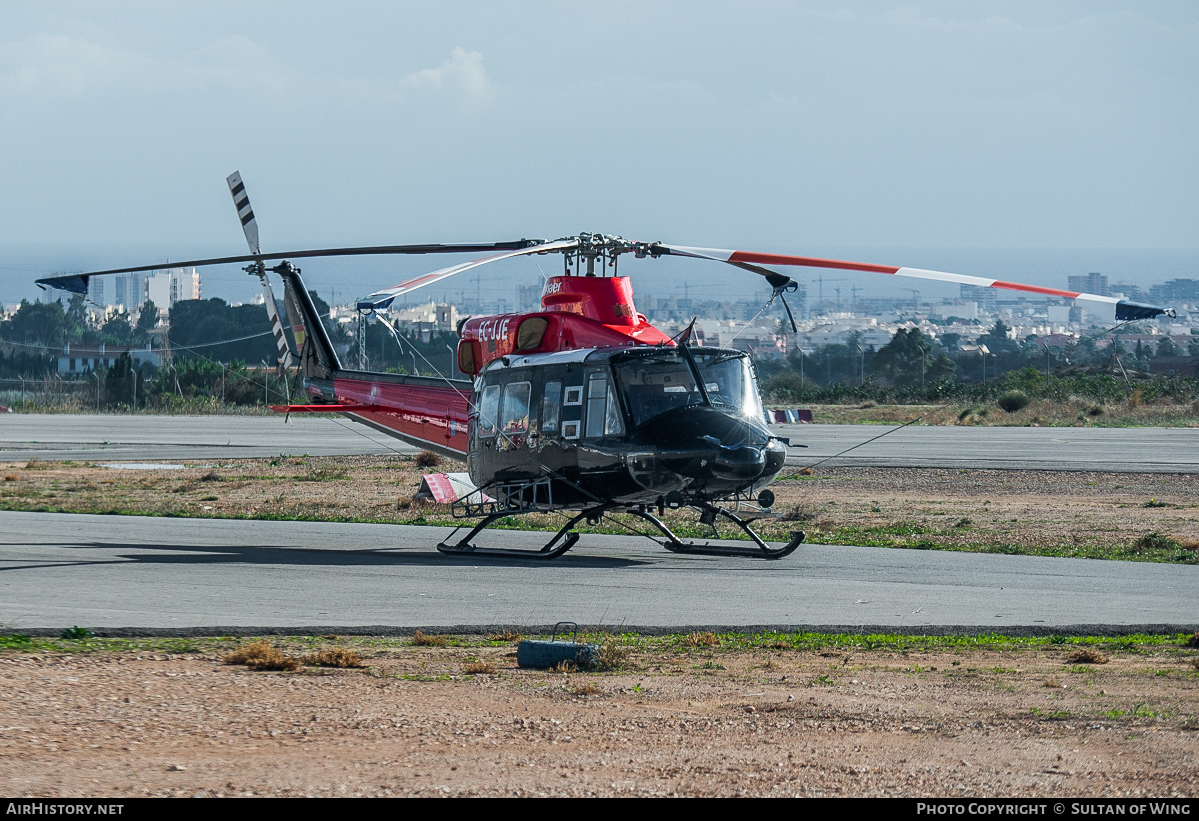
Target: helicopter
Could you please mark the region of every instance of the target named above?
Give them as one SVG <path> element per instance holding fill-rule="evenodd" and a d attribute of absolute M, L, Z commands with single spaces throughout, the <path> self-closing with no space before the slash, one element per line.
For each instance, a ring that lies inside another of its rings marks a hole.
<path fill-rule="evenodd" d="M 764 277 L 796 328 L 786 297 L 799 284 L 770 266 L 840 269 L 1031 292 L 1071 299 L 1102 319 L 1125 321 L 1175 314 L 1172 310 L 1116 298 L 945 272 L 783 254 L 738 251 L 628 240 L 616 235 L 584 233 L 555 240 L 525 239 L 488 243 L 370 246 L 261 253 L 256 219 L 238 171 L 226 178 L 250 254 L 170 263 L 173 268 L 248 262 L 243 270 L 259 279 L 282 367 L 294 370 L 305 401 L 271 407 L 280 413 L 338 413 L 418 447 L 465 463 L 473 488 L 450 505 L 454 518 L 478 520 L 463 538 L 438 543 L 440 553 L 554 559 L 576 546 L 580 521 L 596 526 L 606 515 L 626 514 L 646 521 L 665 538 L 658 543 L 671 552 L 780 559 L 796 551 L 806 534 L 793 530 L 786 545 L 770 546 L 751 526 L 759 519 L 777 517 L 770 485 L 783 468 L 790 442 L 770 431 L 752 358 L 742 350 L 692 345 L 692 326 L 676 337 L 667 336 L 635 309 L 630 278 L 618 274 L 620 258 L 653 259 L 669 256 L 721 262 Z M 562 274 L 546 278 L 540 311 L 469 318 L 460 324 L 456 358 L 460 378 L 394 374 L 352 369 L 342 364 L 294 260 L 317 257 L 444 254 L 485 253 L 482 257 L 415 277 L 357 300 L 360 319 L 388 308 L 398 297 L 479 266 L 517 257 L 561 255 Z M 474 544 L 475 537 L 502 518 L 535 513 L 566 513 L 569 520 L 539 549 L 498 549 Z M 743 530 L 754 548 L 684 541 L 662 520 L 666 509 L 693 509 L 708 528 L 722 519 Z M 86 295 L 89 277 L 161 269 L 160 263 L 39 279 L 36 284 Z M 267 274 L 282 279 L 284 324 Z"/>

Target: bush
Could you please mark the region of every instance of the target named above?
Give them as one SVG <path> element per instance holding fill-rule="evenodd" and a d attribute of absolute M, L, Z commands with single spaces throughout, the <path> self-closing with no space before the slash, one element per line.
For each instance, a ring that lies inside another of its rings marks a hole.
<path fill-rule="evenodd" d="M 1008 413 L 1013 413 L 1022 409 L 1028 405 L 1030 401 L 1029 397 L 1021 391 L 1012 390 L 1004 393 L 997 400 L 997 405 L 1003 410 Z"/>

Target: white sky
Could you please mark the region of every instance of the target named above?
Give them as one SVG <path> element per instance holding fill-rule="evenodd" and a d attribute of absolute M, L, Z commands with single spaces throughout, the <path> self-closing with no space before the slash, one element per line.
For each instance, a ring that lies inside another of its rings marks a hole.
<path fill-rule="evenodd" d="M 951 249 L 1083 249 L 1053 279 L 1105 267 L 1105 249 L 1147 249 L 1173 256 L 1169 275 L 1199 275 L 1199 4 L 1191 2 L 659 3 L 322 3 L 120 2 L 92 3 L 5 3 L 0 19 L 0 302 L 30 295 L 34 268 L 69 269 L 245 250 L 223 178 L 240 169 L 258 215 L 264 250 L 336 245 L 555 237 L 586 230 L 695 245 L 865 257 L 871 261 L 932 267 L 957 260 L 985 268 L 982 258 Z M 321 288 L 338 281 L 366 292 L 408 273 L 449 263 L 429 259 L 337 269 L 310 263 Z"/>

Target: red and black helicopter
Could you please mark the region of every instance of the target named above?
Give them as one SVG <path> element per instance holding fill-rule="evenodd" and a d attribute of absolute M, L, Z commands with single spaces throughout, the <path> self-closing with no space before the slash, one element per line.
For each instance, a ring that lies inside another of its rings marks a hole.
<path fill-rule="evenodd" d="M 673 552 L 782 558 L 797 549 L 805 535 L 797 530 L 786 545 L 770 546 L 750 527 L 755 520 L 770 516 L 774 497 L 768 487 L 784 466 L 788 444 L 768 428 L 752 358 L 741 350 L 692 346 L 689 330 L 676 339 L 665 335 L 635 309 L 630 278 L 617 275 L 620 258 L 682 257 L 723 262 L 764 277 L 791 316 L 784 296 L 798 287 L 790 277 L 764 266 L 792 266 L 859 271 L 1025 291 L 1073 299 L 1101 319 L 1124 321 L 1174 314 L 1168 309 L 1115 298 L 944 272 L 807 257 L 633 241 L 610 235 L 585 233 L 552 241 L 523 239 L 508 242 L 357 247 L 260 253 L 257 222 L 238 172 L 227 179 L 251 254 L 132 267 L 40 279 L 38 285 L 86 294 L 90 276 L 242 262 L 263 284 L 266 306 L 284 367 L 296 367 L 307 402 L 273 407 L 279 412 L 337 412 L 424 449 L 465 461 L 475 489 L 452 505 L 455 517 L 480 519 L 462 540 L 437 545 L 442 553 L 556 558 L 572 548 L 580 536 L 572 529 L 583 519 L 593 525 L 607 514 L 628 514 L 647 521 L 666 537 L 660 544 Z M 457 367 L 469 379 L 391 374 L 349 369 L 342 364 L 293 260 L 315 257 L 442 254 L 483 252 L 486 256 L 413 278 L 358 300 L 361 316 L 387 308 L 397 297 L 481 265 L 522 256 L 560 254 L 563 274 L 546 279 L 540 312 L 470 318 L 459 327 Z M 549 542 L 538 551 L 489 549 L 472 544 L 478 534 L 501 517 L 555 511 L 573 514 Z M 660 518 L 667 507 L 696 509 L 701 523 L 712 527 L 722 517 L 743 530 L 757 549 L 683 542 Z M 279 316 L 267 273 L 282 278 L 287 326 Z"/>

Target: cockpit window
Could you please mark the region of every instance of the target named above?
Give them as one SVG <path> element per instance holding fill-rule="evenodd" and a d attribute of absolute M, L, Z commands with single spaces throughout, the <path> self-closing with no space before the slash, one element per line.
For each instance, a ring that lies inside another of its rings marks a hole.
<path fill-rule="evenodd" d="M 707 354 L 697 351 L 696 362 L 703 378 L 709 398 L 713 405 L 737 409 L 750 418 L 762 418 L 763 412 L 760 403 L 756 381 L 753 376 L 748 356 L 731 353 Z"/>
<path fill-rule="evenodd" d="M 629 357 L 615 366 L 618 379 L 628 402 L 635 426 L 674 409 L 703 403 L 703 397 L 696 384 L 692 371 L 676 349 L 645 356 Z M 733 409 L 750 418 L 760 418 L 762 414 L 757 385 L 747 357 L 743 354 L 726 351 L 707 351 L 697 348 L 691 350 L 704 383 L 705 390 L 713 406 Z"/>
<path fill-rule="evenodd" d="M 630 409 L 634 426 L 673 409 L 701 403 L 702 399 L 691 371 L 685 362 L 676 353 L 664 353 L 660 355 L 632 358 L 617 365 L 616 372 Z"/>

